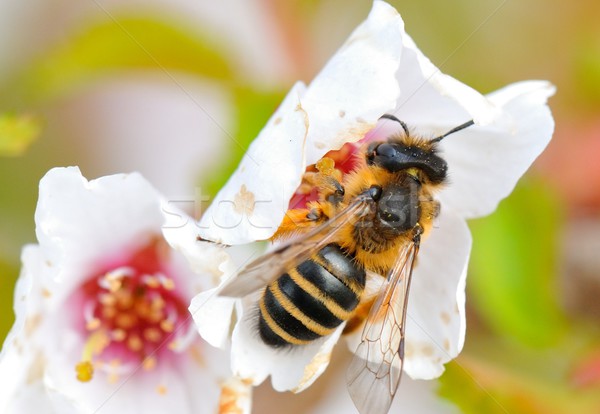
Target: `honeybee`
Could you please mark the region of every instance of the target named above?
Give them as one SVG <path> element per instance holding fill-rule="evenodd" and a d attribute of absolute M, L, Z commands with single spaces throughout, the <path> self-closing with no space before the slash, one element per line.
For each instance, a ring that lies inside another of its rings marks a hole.
<path fill-rule="evenodd" d="M 447 136 L 474 124 L 469 121 L 434 139 L 412 136 L 406 124 L 392 115 L 385 114 L 382 118 L 398 122 L 403 132 L 382 141 L 370 143 L 361 151 L 356 169 L 343 176 L 332 159 L 324 157 L 315 165 L 316 171 L 305 174 L 304 184 L 317 188 L 318 199 L 307 204 L 306 208 L 289 210 L 274 236 L 274 240 L 295 236 L 288 242 L 244 267 L 236 278 L 219 293 L 223 296 L 242 297 L 262 289 L 257 312 L 258 331 L 263 342 L 274 348 L 302 346 L 331 333 L 342 323 L 346 323 L 344 334 L 364 323 L 361 340 L 347 374 L 347 383 L 350 395 L 361 414 L 387 414 L 398 387 L 402 371 L 407 303 L 411 277 L 422 239 L 431 229 L 441 207 L 434 197 L 437 190 L 447 182 L 447 164 L 438 151 L 438 143 Z M 378 295 L 367 295 L 365 289 L 367 274 L 386 275 Z"/>

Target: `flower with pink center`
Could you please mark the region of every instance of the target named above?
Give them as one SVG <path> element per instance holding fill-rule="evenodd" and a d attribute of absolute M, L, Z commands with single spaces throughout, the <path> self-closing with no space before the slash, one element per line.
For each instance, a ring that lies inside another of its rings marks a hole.
<path fill-rule="evenodd" d="M 404 29 L 404 23 L 397 11 L 385 2 L 376 0 L 370 14 L 308 86 L 300 82 L 294 86 L 250 147 L 238 168 L 201 219 L 199 233 L 202 238 L 233 245 L 268 239 L 275 233 L 289 208 L 300 208 L 317 195 L 303 184 L 303 174 L 328 153 L 342 174 L 351 170 L 354 151 L 368 140 L 384 140 L 392 134 L 406 134 L 426 140 L 441 136 L 459 125 L 470 125 L 439 142 L 439 154 L 448 164 L 448 184 L 433 196 L 442 205 L 433 227 L 421 244 L 411 283 L 405 330 L 403 371 L 413 379 L 432 379 L 441 376 L 445 363 L 456 357 L 463 347 L 466 332 L 465 291 L 467 268 L 472 239 L 465 220 L 490 214 L 502 199 L 510 194 L 517 182 L 548 143 L 555 125 L 546 102 L 556 89 L 547 81 L 523 81 L 484 95 L 440 71 L 418 48 Z M 214 346 L 231 346 L 232 372 L 258 385 L 270 376 L 275 390 L 299 392 L 310 386 L 326 369 L 335 345 L 345 329 L 344 322 L 330 334 L 287 352 L 268 347 L 257 334 L 257 306 L 260 290 L 239 299 L 219 297 L 218 288 L 195 296 L 190 308 L 200 334 Z M 355 351 L 360 340 L 361 328 L 346 336 L 350 350 Z M 366 290 L 375 292 L 384 278 L 368 277 Z M 379 118 L 388 113 L 409 125 L 406 132 L 399 122 Z M 222 281 L 222 287 L 234 280 L 234 276 Z M 310 331 L 309 324 L 295 319 Z M 377 367 L 381 360 L 368 361 Z"/>
<path fill-rule="evenodd" d="M 227 361 L 221 353 L 204 344 L 193 329 L 187 307 L 193 294 L 211 286 L 229 260 L 228 256 L 217 247 L 210 245 L 183 246 L 182 241 L 195 235 L 195 223 L 168 205 L 149 183 L 136 173 L 115 175 L 87 181 L 76 168 L 55 168 L 40 181 L 40 193 L 35 218 L 38 244 L 25 246 L 22 254 L 23 268 L 15 293 L 16 322 L 5 343 L 0 358 L 0 411 L 4 413 L 42 412 L 55 413 L 161 413 L 171 411 L 179 413 L 216 413 L 223 383 L 230 388 L 241 386 L 231 380 Z M 194 273 L 190 269 L 188 260 L 191 256 L 203 264 Z"/>
<path fill-rule="evenodd" d="M 69 301 L 79 307 L 73 314 L 74 324 L 80 331 L 90 331 L 89 342 L 86 346 L 84 358 L 77 367 L 78 377 L 81 381 L 88 381 L 94 365 L 112 364 L 129 366 L 130 371 L 141 365 L 147 369 L 153 369 L 158 361 L 163 362 L 173 357 L 175 348 L 185 342 L 190 330 L 186 299 L 189 295 L 177 289 L 176 277 L 170 277 L 174 269 L 170 269 L 169 248 L 163 238 L 158 238 L 126 256 L 112 258 L 99 268 L 99 272 L 91 277 L 76 290 Z"/>

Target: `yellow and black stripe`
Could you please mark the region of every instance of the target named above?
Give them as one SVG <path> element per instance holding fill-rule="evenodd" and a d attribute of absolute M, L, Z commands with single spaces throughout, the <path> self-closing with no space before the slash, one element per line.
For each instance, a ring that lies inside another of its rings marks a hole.
<path fill-rule="evenodd" d="M 365 285 L 366 271 L 336 244 L 330 244 L 310 258 L 281 276 L 267 287 L 259 303 L 259 331 L 262 339 L 268 346 L 279 347 L 307 344 L 316 339 L 329 334 L 344 321 L 350 318 L 359 301 Z"/>

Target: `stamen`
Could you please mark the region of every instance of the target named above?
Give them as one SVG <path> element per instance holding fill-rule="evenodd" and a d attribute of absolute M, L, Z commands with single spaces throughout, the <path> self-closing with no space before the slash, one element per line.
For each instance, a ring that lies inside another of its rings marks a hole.
<path fill-rule="evenodd" d="M 167 319 L 160 322 L 160 326 L 162 330 L 168 333 L 170 333 L 174 331 L 174 323 L 171 321 Z"/>
<path fill-rule="evenodd" d="M 151 275 L 144 275 L 142 278 L 142 282 L 149 287 L 154 289 L 159 287 L 160 286 L 160 282 L 159 281 L 155 276 Z"/>
<path fill-rule="evenodd" d="M 83 361 L 79 363 L 75 366 L 76 373 L 76 377 L 78 381 L 83 382 L 89 382 L 93 378 L 94 368 L 90 361 Z"/>
<path fill-rule="evenodd" d="M 115 317 L 117 313 L 117 309 L 114 307 L 110 307 L 108 306 L 103 308 L 101 312 L 103 317 L 107 319 L 111 319 Z"/>
<path fill-rule="evenodd" d="M 120 342 L 124 341 L 127 335 L 126 331 L 122 329 L 119 328 L 114 330 L 111 333 L 111 339 L 116 342 Z"/>
<path fill-rule="evenodd" d="M 81 361 L 75 366 L 76 376 L 79 381 L 84 382 L 90 381 L 93 377 L 94 367 L 91 361 L 95 355 L 101 354 L 110 342 L 106 334 L 102 329 L 93 333 L 89 336 L 88 340 L 85 344 L 83 349 Z"/>
<path fill-rule="evenodd" d="M 115 306 L 117 302 L 115 295 L 108 293 L 101 293 L 99 296 L 99 300 L 102 305 L 107 306 Z"/>
<path fill-rule="evenodd" d="M 90 381 L 94 376 L 94 372 L 101 372 L 110 383 L 118 382 L 119 378 L 132 372 L 141 364 L 146 371 L 155 369 L 163 353 L 170 353 L 164 348 L 156 348 L 162 341 L 170 341 L 168 349 L 179 351 L 187 348 L 186 338 L 169 338 L 180 323 L 187 329 L 190 325 L 185 318 L 187 311 L 185 304 L 175 293 L 176 281 L 169 275 L 161 272 L 160 260 L 164 257 L 164 252 L 158 250 L 158 245 L 154 243 L 136 252 L 127 265 L 101 271 L 82 286 L 81 293 L 85 295 L 82 308 L 81 327 L 85 328 L 84 334 L 87 338 L 84 343 L 81 358 L 75 367 L 77 379 L 82 382 Z M 166 393 L 166 387 L 162 386 L 160 393 Z M 152 356 L 147 356 L 152 350 Z"/>
<path fill-rule="evenodd" d="M 175 284 L 173 280 L 163 275 L 158 275 L 158 278 L 161 284 L 165 289 L 170 291 L 175 289 Z"/>
<path fill-rule="evenodd" d="M 87 321 L 86 325 L 86 329 L 91 331 L 100 328 L 101 324 L 101 323 L 100 319 L 96 318 L 94 318 Z"/>
<path fill-rule="evenodd" d="M 153 356 L 145 358 L 142 364 L 144 370 L 148 371 L 152 370 L 156 367 L 157 363 L 157 359 L 154 357 Z"/>
<path fill-rule="evenodd" d="M 115 323 L 117 327 L 127 330 L 135 326 L 138 320 L 137 316 L 135 314 L 129 313 L 120 313 L 116 316 L 115 321 Z"/>
<path fill-rule="evenodd" d="M 123 283 L 123 279 L 126 277 L 131 277 L 135 272 L 135 270 L 129 267 L 121 267 L 106 273 L 103 277 L 99 279 L 99 285 L 113 293 L 117 291 L 122 287 Z"/>
<path fill-rule="evenodd" d="M 127 341 L 127 345 L 131 351 L 138 352 L 142 350 L 144 345 L 142 340 L 138 335 L 132 334 L 128 337 Z"/>
<path fill-rule="evenodd" d="M 151 342 L 158 343 L 162 337 L 162 333 L 157 328 L 151 327 L 153 328 L 149 328 L 145 329 L 143 334 L 145 339 Z"/>
<path fill-rule="evenodd" d="M 125 310 L 132 308 L 134 304 L 134 299 L 131 294 L 131 292 L 125 291 L 119 291 L 117 295 L 116 294 L 118 306 L 122 309 Z"/>
<path fill-rule="evenodd" d="M 156 296 L 152 299 L 151 304 L 151 306 L 153 310 L 159 310 L 159 311 L 163 309 L 165 305 L 165 303 L 164 299 L 160 296 Z"/>

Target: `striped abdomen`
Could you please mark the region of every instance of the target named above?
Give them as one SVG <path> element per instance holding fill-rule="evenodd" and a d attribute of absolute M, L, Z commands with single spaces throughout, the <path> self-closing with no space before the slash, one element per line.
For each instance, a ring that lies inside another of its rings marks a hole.
<path fill-rule="evenodd" d="M 259 303 L 259 330 L 262 340 L 268 345 L 275 347 L 306 344 L 316 339 L 331 333 L 344 321 L 349 319 L 358 304 L 365 286 L 366 272 L 336 244 L 330 244 L 313 256 L 268 285 Z"/>

